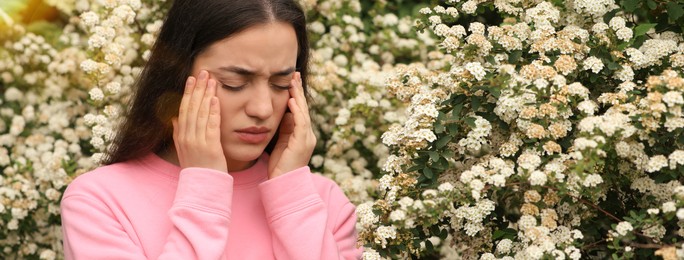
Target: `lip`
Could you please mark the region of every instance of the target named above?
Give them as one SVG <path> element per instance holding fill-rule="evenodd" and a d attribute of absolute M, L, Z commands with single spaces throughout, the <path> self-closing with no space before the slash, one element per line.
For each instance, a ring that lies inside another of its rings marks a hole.
<path fill-rule="evenodd" d="M 254 127 L 249 127 L 237 130 L 236 131 L 238 138 L 247 143 L 257 144 L 265 141 L 268 137 L 269 129 L 265 127 L 260 127 L 252 126 Z"/>

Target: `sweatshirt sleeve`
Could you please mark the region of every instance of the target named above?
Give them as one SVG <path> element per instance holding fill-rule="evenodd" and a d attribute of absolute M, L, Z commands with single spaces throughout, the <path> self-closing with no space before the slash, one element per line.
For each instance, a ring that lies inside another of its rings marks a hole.
<path fill-rule="evenodd" d="M 354 206 L 337 186 L 331 185 L 329 192 L 329 197 L 325 203 L 317 191 L 308 167 L 303 167 L 262 183 L 259 187 L 267 218 L 273 234 L 273 246 L 275 258 L 280 259 L 360 259 L 362 250 L 356 247 L 357 238 L 355 228 L 356 219 Z"/>
<path fill-rule="evenodd" d="M 231 210 L 233 180 L 231 176 L 222 172 L 198 168 L 186 168 L 181 171 L 178 185 L 173 204 L 167 214 L 173 226 L 164 244 L 162 252 L 158 259 L 222 259 L 228 239 Z M 109 205 L 101 199 L 102 194 L 89 194 L 88 182 L 69 188 L 61 203 L 65 259 L 147 259 L 142 248 L 134 242 L 113 213 Z"/>

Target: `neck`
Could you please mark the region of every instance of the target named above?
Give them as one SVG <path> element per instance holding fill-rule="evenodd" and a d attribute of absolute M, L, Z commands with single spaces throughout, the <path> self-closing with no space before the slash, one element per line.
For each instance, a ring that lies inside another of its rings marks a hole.
<path fill-rule="evenodd" d="M 233 160 L 226 158 L 228 172 L 236 172 L 244 170 L 249 168 L 253 166 L 258 160 L 248 161 L 239 161 Z M 175 146 L 171 146 L 166 149 L 156 153 L 159 157 L 168 162 L 176 165 L 180 166 L 180 164 Z"/>

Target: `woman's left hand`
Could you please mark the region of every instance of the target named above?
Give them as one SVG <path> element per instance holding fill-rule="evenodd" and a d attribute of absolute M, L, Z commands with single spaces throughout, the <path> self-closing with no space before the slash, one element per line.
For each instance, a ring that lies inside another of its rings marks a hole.
<path fill-rule="evenodd" d="M 278 139 L 270 156 L 269 165 L 269 179 L 272 179 L 283 174 L 308 165 L 316 143 L 316 138 L 312 129 L 308 106 L 305 97 L 300 73 L 296 71 L 292 81 L 291 79 L 290 97 L 288 101 L 288 106 L 291 112 L 286 112 L 281 121 Z"/>

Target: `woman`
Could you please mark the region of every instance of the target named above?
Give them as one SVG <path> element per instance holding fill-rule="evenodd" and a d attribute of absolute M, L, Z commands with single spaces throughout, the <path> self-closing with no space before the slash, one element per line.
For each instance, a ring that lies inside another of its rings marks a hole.
<path fill-rule="evenodd" d="M 233 0 L 176 0 L 170 10 L 148 62 L 139 80 L 129 113 L 118 134 L 104 166 L 80 176 L 69 185 L 61 204 L 66 259 L 359 259 L 361 251 L 356 245 L 354 207 L 332 181 L 311 173 L 307 166 L 316 141 L 312 130 L 305 96 L 308 54 L 305 17 L 301 9 L 291 0 Z"/>

